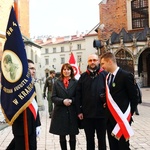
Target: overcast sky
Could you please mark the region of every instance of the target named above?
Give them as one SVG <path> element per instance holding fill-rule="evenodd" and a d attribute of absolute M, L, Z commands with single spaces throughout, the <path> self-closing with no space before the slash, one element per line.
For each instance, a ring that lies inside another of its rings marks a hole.
<path fill-rule="evenodd" d="M 42 35 L 63 36 L 76 34 L 76 31 L 82 32 L 86 32 L 86 30 L 90 30 L 99 23 L 99 8 L 98 4 L 99 4 L 101 0 L 30 0 L 30 29 L 31 37 L 41 35 Z"/>

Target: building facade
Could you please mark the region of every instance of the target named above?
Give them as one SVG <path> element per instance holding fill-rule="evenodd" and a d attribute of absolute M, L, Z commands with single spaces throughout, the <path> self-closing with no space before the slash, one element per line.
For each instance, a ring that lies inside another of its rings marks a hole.
<path fill-rule="evenodd" d="M 112 52 L 116 55 L 117 61 L 119 66 L 133 73 L 138 83 L 143 87 L 149 87 L 150 85 L 150 27 L 150 1 L 148 0 L 104 0 L 99 4 L 100 16 L 100 24 L 98 28 L 97 29 L 98 33 L 98 37 L 101 44 L 101 46 L 99 50 L 101 54 L 107 51 L 111 51 Z"/>
<path fill-rule="evenodd" d="M 44 60 L 41 62 L 41 66 L 44 70 L 42 77 L 45 78 L 49 75 L 49 70 L 55 70 L 59 75 L 61 68 L 62 64 L 69 62 L 69 60 L 71 52 L 73 53 L 77 64 L 79 67 L 81 72 L 82 72 L 86 71 L 87 65 L 87 61 L 88 55 L 92 54 L 93 53 L 97 53 L 97 51 L 93 46 L 93 41 L 96 39 L 98 39 L 97 34 L 97 32 L 95 32 L 95 26 L 90 32 L 84 35 L 76 35 L 53 38 L 50 38 L 42 44 L 40 44 L 42 47 L 41 52 L 41 56 L 42 56 L 41 60 Z"/>

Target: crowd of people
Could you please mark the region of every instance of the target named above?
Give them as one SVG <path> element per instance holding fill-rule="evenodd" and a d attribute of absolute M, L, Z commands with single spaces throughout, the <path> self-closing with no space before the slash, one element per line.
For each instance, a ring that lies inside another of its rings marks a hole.
<path fill-rule="evenodd" d="M 110 150 L 130 150 L 130 146 L 129 139 L 132 135 L 132 131 L 131 124 L 133 121 L 132 117 L 136 110 L 137 110 L 138 98 L 136 86 L 134 81 L 134 77 L 131 73 L 124 70 L 118 66 L 114 54 L 110 52 L 107 52 L 100 56 L 94 54 L 88 55 L 87 66 L 87 70 L 81 74 L 79 80 L 76 80 L 73 68 L 69 63 L 62 64 L 60 77 L 56 78 L 54 69 L 50 71 L 50 76 L 46 79 L 43 92 L 43 98 L 47 97 L 48 103 L 48 109 L 50 121 L 50 126 L 49 130 L 50 134 L 54 134 L 59 136 L 59 141 L 61 150 L 67 150 L 67 142 L 69 142 L 70 150 L 76 150 L 76 137 L 79 133 L 79 122 L 82 121 L 82 127 L 85 133 L 86 139 L 86 150 L 95 150 L 95 138 L 97 138 L 98 144 L 98 150 L 106 150 L 106 134 L 107 132 Z M 36 138 L 35 137 L 39 135 L 40 131 L 40 127 L 42 123 L 40 123 L 40 117 L 38 117 L 36 121 L 33 121 L 32 115 L 28 109 L 28 116 L 33 125 L 29 125 L 29 142 L 30 150 L 36 150 L 37 148 Z M 23 129 L 18 129 L 18 126 L 23 116 L 19 116 L 14 123 L 12 127 L 13 128 L 14 138 L 11 142 L 7 149 L 11 150 L 16 150 L 20 148 L 20 144 L 24 148 L 23 139 Z M 34 64 L 31 60 L 29 63 L 29 69 L 34 79 L 35 69 Z M 69 141 L 67 141 L 66 136 L 69 135 Z"/>

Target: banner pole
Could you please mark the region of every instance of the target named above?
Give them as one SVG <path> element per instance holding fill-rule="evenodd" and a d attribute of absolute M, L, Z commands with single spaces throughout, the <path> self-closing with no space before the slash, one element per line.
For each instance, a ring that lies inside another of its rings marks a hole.
<path fill-rule="evenodd" d="M 27 113 L 26 108 L 23 112 L 24 126 L 24 130 L 25 144 L 25 150 L 29 150 L 29 143 L 28 140 L 29 142 L 28 137 L 28 130 L 27 117 Z"/>
<path fill-rule="evenodd" d="M 28 130 L 27 117 L 27 113 L 26 108 L 23 112 L 23 116 L 24 128 L 24 136 L 25 142 L 24 140 L 25 144 L 24 143 L 25 146 L 25 150 L 29 150 L 29 143 L 28 134 Z M 14 0 L 14 8 L 17 21 L 18 21 L 19 17 L 18 19 L 18 11 L 19 13 L 18 8 L 18 0 Z M 19 22 L 18 23 L 19 25 Z"/>

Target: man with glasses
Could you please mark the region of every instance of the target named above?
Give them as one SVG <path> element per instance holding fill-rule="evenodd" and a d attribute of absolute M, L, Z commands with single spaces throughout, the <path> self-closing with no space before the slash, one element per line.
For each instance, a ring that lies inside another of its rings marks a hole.
<path fill-rule="evenodd" d="M 6 149 L 7 150 L 25 150 L 26 145 L 25 141 L 24 132 L 24 122 L 23 117 L 24 119 L 23 113 L 21 113 L 14 122 L 12 126 L 12 130 L 14 137 Z M 38 137 L 40 133 L 40 127 L 41 125 L 39 112 L 37 109 L 37 114 L 36 121 L 34 117 L 34 116 L 29 107 L 26 108 L 27 118 L 28 136 L 28 138 L 29 150 L 36 150 L 37 148 L 37 141 L 36 137 Z M 33 79 L 35 76 L 35 66 L 33 61 L 29 59 L 28 60 L 28 65 L 31 76 Z M 36 100 L 36 97 L 35 98 Z"/>
<path fill-rule="evenodd" d="M 106 127 L 105 108 L 105 79 L 107 74 L 104 70 L 100 68 L 98 56 L 95 54 L 90 54 L 88 58 L 88 64 L 86 72 L 83 73 L 79 79 L 76 91 L 76 102 L 78 117 L 83 123 L 83 127 L 85 132 L 87 145 L 87 150 L 95 150 L 95 133 L 96 131 L 98 142 L 98 150 L 106 150 Z"/>

